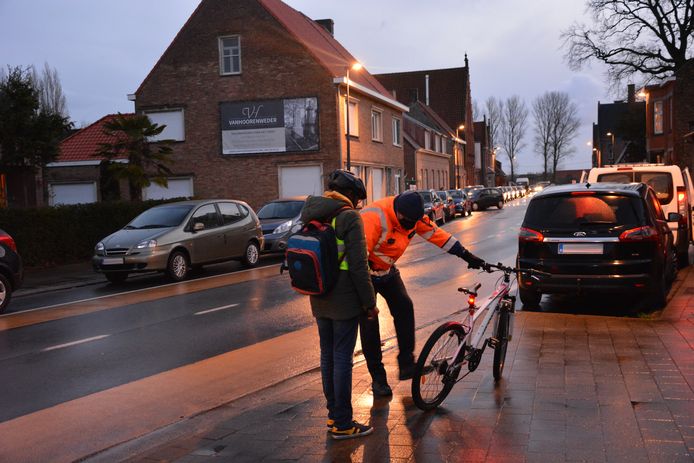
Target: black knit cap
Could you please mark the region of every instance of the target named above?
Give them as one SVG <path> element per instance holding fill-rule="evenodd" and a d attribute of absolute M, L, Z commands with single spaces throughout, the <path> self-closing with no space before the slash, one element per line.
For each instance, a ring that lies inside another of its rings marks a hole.
<path fill-rule="evenodd" d="M 394 202 L 394 208 L 396 212 L 401 214 L 408 219 L 414 221 L 421 219 L 424 214 L 424 204 L 423 199 L 420 194 L 412 190 L 408 190 L 395 197 Z"/>

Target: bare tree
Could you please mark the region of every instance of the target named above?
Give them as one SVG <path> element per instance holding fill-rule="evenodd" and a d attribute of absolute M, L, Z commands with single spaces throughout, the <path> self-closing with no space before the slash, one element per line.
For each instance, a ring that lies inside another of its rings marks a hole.
<path fill-rule="evenodd" d="M 31 66 L 32 78 L 39 93 L 39 103 L 41 108 L 52 114 L 58 114 L 64 117 L 68 117 L 66 99 L 63 93 L 61 83 L 56 69 L 49 66 L 48 63 L 44 63 L 44 69 L 40 75 L 35 68 Z"/>
<path fill-rule="evenodd" d="M 535 144 L 537 152 L 543 159 L 543 179 L 547 179 L 550 161 L 552 125 L 552 105 L 553 93 L 548 92 L 538 97 L 532 102 L 532 112 L 535 124 Z"/>
<path fill-rule="evenodd" d="M 503 112 L 503 101 L 492 96 L 485 101 L 485 111 L 488 118 L 488 123 L 490 135 L 490 145 L 494 150 L 499 140 L 500 132 L 500 127 L 502 122 Z"/>
<path fill-rule="evenodd" d="M 587 0 L 587 10 L 592 14 L 593 22 L 592 27 L 576 23 L 562 33 L 566 50 L 565 58 L 572 69 L 579 69 L 593 59 L 603 62 L 608 66 L 607 75 L 614 89 L 618 88 L 625 80 L 636 77 L 647 82 L 654 79 L 673 75 L 694 53 L 694 0 Z"/>
<path fill-rule="evenodd" d="M 516 94 L 506 100 L 502 113 L 501 124 L 501 144 L 508 157 L 511 169 L 511 178 L 515 180 L 515 167 L 516 155 L 524 147 L 523 140 L 525 135 L 528 112 L 526 105 Z"/>
<path fill-rule="evenodd" d="M 550 140 L 552 167 L 552 180 L 555 181 L 557 168 L 562 160 L 570 156 L 575 150 L 572 143 L 580 124 L 580 120 L 578 116 L 578 109 L 575 103 L 571 101 L 568 94 L 564 92 L 552 92 L 551 103 L 551 120 L 552 127 Z"/>
<path fill-rule="evenodd" d="M 473 121 L 478 121 L 480 118 L 480 111 L 479 106 L 477 100 L 473 98 L 472 101 L 472 115 Z"/>

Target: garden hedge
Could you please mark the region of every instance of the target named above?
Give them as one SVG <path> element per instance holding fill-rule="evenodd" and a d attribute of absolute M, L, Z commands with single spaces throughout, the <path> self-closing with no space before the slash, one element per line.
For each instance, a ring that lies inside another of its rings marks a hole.
<path fill-rule="evenodd" d="M 14 238 L 25 266 L 52 266 L 88 260 L 92 257 L 95 243 L 124 226 L 140 213 L 156 205 L 175 200 L 150 200 L 138 202 L 119 201 L 27 209 L 0 209 L 0 227 Z"/>

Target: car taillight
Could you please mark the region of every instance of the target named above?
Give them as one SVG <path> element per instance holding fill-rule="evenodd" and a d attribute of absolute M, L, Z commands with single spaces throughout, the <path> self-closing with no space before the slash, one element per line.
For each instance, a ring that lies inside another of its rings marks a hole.
<path fill-rule="evenodd" d="M 652 241 L 657 241 L 658 237 L 658 232 L 654 227 L 648 226 L 644 226 L 627 230 L 620 234 L 619 239 L 620 241 L 625 242 Z"/>
<path fill-rule="evenodd" d="M 531 242 L 543 242 L 544 238 L 543 234 L 539 232 L 525 227 L 520 227 L 520 231 L 518 236 L 520 241 Z"/>
<path fill-rule="evenodd" d="M 686 199 L 685 187 L 677 187 L 677 194 L 678 212 L 681 216 L 685 217 L 687 216 Z"/>
<path fill-rule="evenodd" d="M 17 249 L 15 241 L 8 235 L 0 235 L 0 243 L 3 243 L 15 252 L 17 252 Z"/>

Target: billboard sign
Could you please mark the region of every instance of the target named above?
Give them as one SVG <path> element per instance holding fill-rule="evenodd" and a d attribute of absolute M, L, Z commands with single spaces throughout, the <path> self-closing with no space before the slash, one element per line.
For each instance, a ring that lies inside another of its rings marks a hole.
<path fill-rule="evenodd" d="M 316 97 L 220 103 L 222 146 L 222 155 L 315 151 L 319 149 L 318 118 L 318 102 Z"/>

